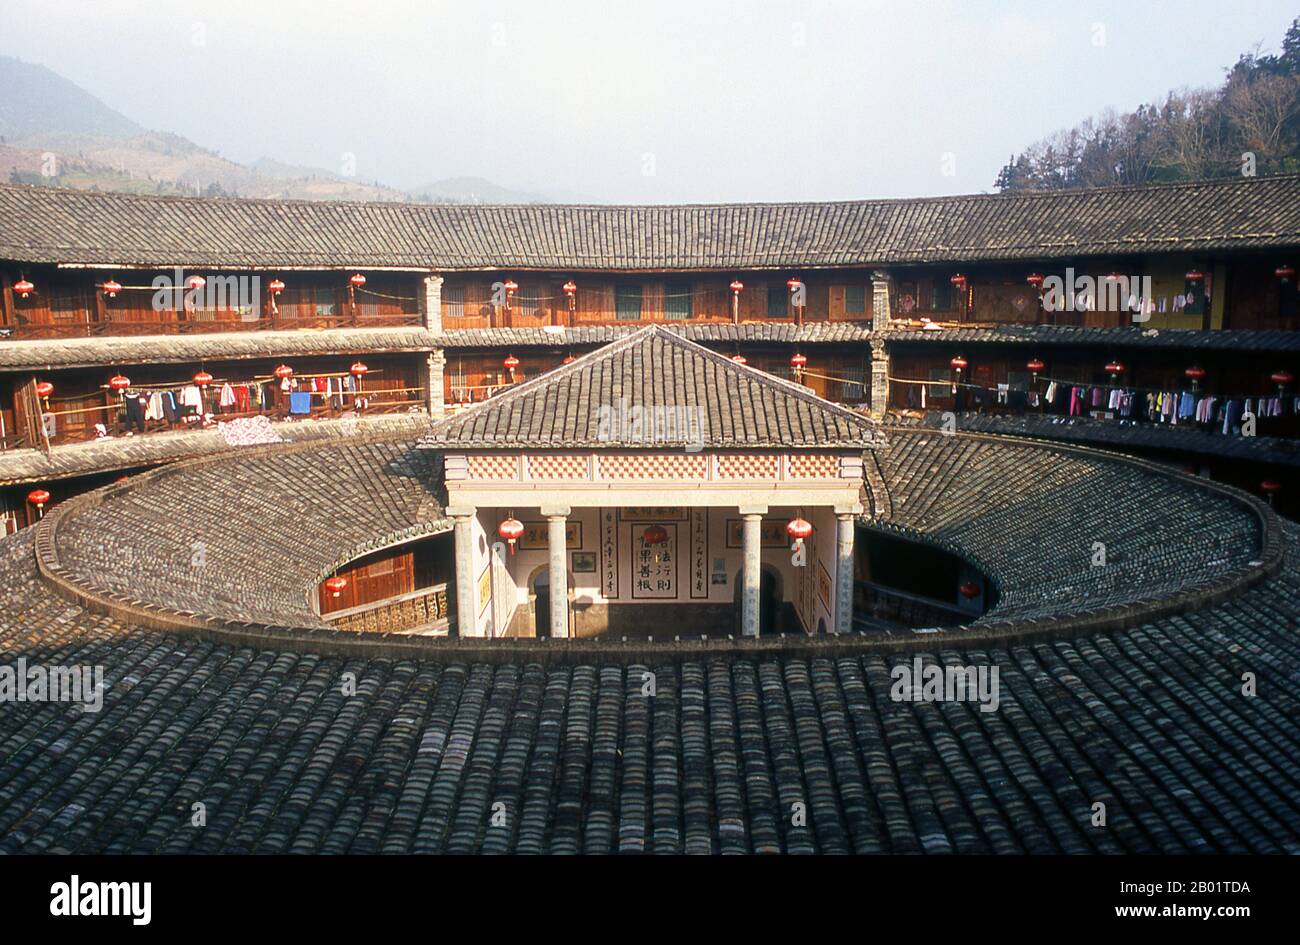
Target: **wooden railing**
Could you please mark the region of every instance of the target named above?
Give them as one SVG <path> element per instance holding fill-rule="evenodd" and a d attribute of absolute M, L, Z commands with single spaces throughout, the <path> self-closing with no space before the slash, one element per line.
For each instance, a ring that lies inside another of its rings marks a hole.
<path fill-rule="evenodd" d="M 323 618 L 338 628 L 358 632 L 419 634 L 424 635 L 443 635 L 447 633 L 450 619 L 448 585 L 444 584 L 416 590 L 403 595 L 326 614 Z"/>
<path fill-rule="evenodd" d="M 662 312 L 644 312 L 637 318 L 620 318 L 615 311 L 574 311 L 560 310 L 526 313 L 517 309 L 508 310 L 501 306 L 475 306 L 443 303 L 442 322 L 444 329 L 508 328 L 541 328 L 549 326 L 575 327 L 636 326 L 654 323 L 668 325 L 711 324 L 729 324 L 734 321 L 728 311 L 695 313 L 688 317 L 675 317 Z M 740 321 L 746 324 L 789 324 L 798 321 L 793 315 L 757 318 L 743 315 Z M 870 322 L 872 317 L 868 314 L 831 319 L 835 322 Z M 803 323 L 826 322 L 825 318 L 816 319 L 804 318 Z"/>
<path fill-rule="evenodd" d="M 856 581 L 855 586 L 855 611 L 870 623 L 872 619 L 901 627 L 937 627 L 964 624 L 976 618 L 979 614 L 945 602 L 913 594 L 867 581 Z"/>
<path fill-rule="evenodd" d="M 165 335 L 186 335 L 256 331 L 410 327 L 422 324 L 421 316 L 414 313 L 358 314 L 320 315 L 315 314 L 299 316 L 285 313 L 245 320 L 233 311 L 212 312 L 210 317 L 196 318 L 192 316 L 167 318 L 94 320 L 85 312 L 85 318 L 75 321 L 41 322 L 24 321 L 20 313 L 16 322 L 0 327 L 0 337 L 13 340 Z"/>

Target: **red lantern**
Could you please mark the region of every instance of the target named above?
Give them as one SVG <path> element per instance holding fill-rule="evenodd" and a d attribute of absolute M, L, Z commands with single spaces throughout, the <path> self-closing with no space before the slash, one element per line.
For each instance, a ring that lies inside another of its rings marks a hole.
<path fill-rule="evenodd" d="M 268 285 L 268 291 L 273 295 L 279 295 L 285 290 L 285 283 L 281 280 L 277 278 L 272 280 Z"/>
<path fill-rule="evenodd" d="M 573 280 L 569 280 L 563 284 L 562 289 L 566 296 L 568 296 L 571 301 L 576 293 L 577 286 Z"/>
<path fill-rule="evenodd" d="M 562 364 L 568 364 L 573 362 L 577 359 L 570 355 L 563 358 Z"/>
<path fill-rule="evenodd" d="M 960 273 L 956 273 L 950 277 L 950 283 L 959 289 L 964 289 L 967 284 L 967 277 Z"/>
<path fill-rule="evenodd" d="M 1113 377 L 1123 373 L 1124 367 L 1119 361 L 1111 361 L 1105 365 L 1105 371 Z"/>
<path fill-rule="evenodd" d="M 41 489 L 35 489 L 30 491 L 27 497 L 28 502 L 40 510 L 50 501 L 51 495 L 47 490 Z"/>
<path fill-rule="evenodd" d="M 333 576 L 324 582 L 325 589 L 330 592 L 332 598 L 338 598 L 343 590 L 348 586 L 348 579 L 340 576 Z"/>
<path fill-rule="evenodd" d="M 1279 370 L 1271 375 L 1272 382 L 1277 385 L 1280 389 L 1290 385 L 1294 381 L 1294 377 L 1292 373 L 1284 370 Z"/>
<path fill-rule="evenodd" d="M 518 520 L 511 517 L 502 521 L 499 525 L 497 530 L 500 537 L 508 542 L 510 554 L 515 554 L 515 549 L 516 543 L 524 532 L 524 525 Z"/>
<path fill-rule="evenodd" d="M 790 364 L 795 374 L 796 378 L 800 378 L 808 361 L 807 357 L 799 353 L 794 353 L 790 359 Z"/>
<path fill-rule="evenodd" d="M 732 357 L 733 362 L 743 365 L 747 364 L 747 358 L 741 354 L 738 353 Z"/>
<path fill-rule="evenodd" d="M 38 397 L 46 400 L 48 405 L 48 399 L 55 389 L 53 383 L 46 381 L 41 381 L 36 384 L 35 391 Z"/>
<path fill-rule="evenodd" d="M 516 369 L 520 366 L 520 360 L 513 355 L 508 355 L 502 362 L 505 369 L 512 375 Z"/>
<path fill-rule="evenodd" d="M 739 279 L 734 279 L 730 284 L 730 288 L 733 293 L 738 296 L 745 286 Z"/>
<path fill-rule="evenodd" d="M 979 596 L 981 591 L 979 585 L 972 581 L 966 581 L 961 584 L 958 589 L 959 593 L 964 597 L 968 599 L 973 599 Z"/>
<path fill-rule="evenodd" d="M 950 366 L 955 372 L 959 374 L 968 367 L 968 362 L 963 356 L 956 356 L 950 360 Z"/>
<path fill-rule="evenodd" d="M 1041 288 L 1045 280 L 1045 276 L 1042 274 L 1037 272 L 1033 272 L 1026 277 L 1026 282 L 1037 289 Z"/>
<path fill-rule="evenodd" d="M 189 290 L 202 290 L 206 285 L 206 279 L 199 275 L 195 275 L 188 278 L 186 285 Z"/>
<path fill-rule="evenodd" d="M 360 273 L 356 273 L 349 277 L 349 284 L 354 288 L 362 288 L 366 283 L 366 277 Z"/>
<path fill-rule="evenodd" d="M 294 373 L 294 369 L 286 364 L 281 364 L 274 369 L 274 376 L 280 380 L 284 380 L 292 377 Z"/>
<path fill-rule="evenodd" d="M 358 378 L 364 377 L 368 372 L 368 367 L 364 362 L 358 361 L 352 364 L 349 370 L 351 375 Z"/>
<path fill-rule="evenodd" d="M 193 376 L 193 383 L 201 388 L 211 385 L 214 379 L 212 375 L 205 370 L 201 370 Z"/>
<path fill-rule="evenodd" d="M 659 525 L 652 525 L 645 529 L 643 535 L 643 542 L 647 545 L 659 545 L 664 544 L 669 540 L 669 535 L 666 529 Z"/>
<path fill-rule="evenodd" d="M 812 525 L 808 522 L 800 517 L 796 517 L 787 523 L 786 530 L 788 536 L 793 540 L 795 550 L 800 548 L 804 540 L 810 537 L 813 531 Z"/>
<path fill-rule="evenodd" d="M 129 378 L 123 375 L 119 374 L 110 378 L 108 384 L 111 389 L 120 392 L 124 391 L 131 386 L 131 382 Z"/>
<path fill-rule="evenodd" d="M 1275 493 L 1281 490 L 1281 485 L 1279 482 L 1272 480 L 1265 480 L 1260 483 L 1260 489 L 1266 493 Z"/>
<path fill-rule="evenodd" d="M 798 277 L 792 277 L 787 280 L 786 285 L 790 292 L 794 292 L 804 285 Z"/>
<path fill-rule="evenodd" d="M 1204 280 L 1204 273 L 1199 270 L 1193 269 L 1185 272 L 1185 280 L 1189 282 L 1199 282 Z"/>
<path fill-rule="evenodd" d="M 1044 362 L 1041 359 L 1035 358 L 1026 363 L 1026 368 L 1035 376 L 1044 370 L 1045 366 Z"/>
<path fill-rule="evenodd" d="M 122 289 L 122 285 L 115 280 L 110 279 L 101 284 L 101 290 L 110 298 L 115 298 Z"/>
<path fill-rule="evenodd" d="M 1191 366 L 1185 369 L 1184 373 L 1187 378 L 1191 380 L 1193 389 L 1196 389 L 1200 381 L 1206 377 L 1206 370 L 1198 366 Z"/>
<path fill-rule="evenodd" d="M 1282 264 L 1275 269 L 1275 276 L 1284 283 L 1289 281 L 1295 276 L 1296 272 L 1295 268 L 1288 264 Z"/>
<path fill-rule="evenodd" d="M 18 293 L 25 299 L 35 290 L 34 284 L 27 279 L 23 278 L 14 283 L 13 290 Z"/>

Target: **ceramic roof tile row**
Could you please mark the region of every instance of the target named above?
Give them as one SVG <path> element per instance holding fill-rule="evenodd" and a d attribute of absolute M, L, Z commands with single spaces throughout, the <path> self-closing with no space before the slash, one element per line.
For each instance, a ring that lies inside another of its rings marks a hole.
<path fill-rule="evenodd" d="M 17 659 L 104 665 L 107 682 L 103 712 L 89 713 L 58 703 L 10 703 L 0 715 L 0 851 L 9 852 L 914 852 L 1300 852 L 1300 701 L 1292 684 L 1300 663 L 1300 531 L 1286 526 L 1287 565 L 1279 575 L 1214 608 L 1113 633 L 987 649 L 953 647 L 923 658 L 1000 669 L 1000 707 L 993 713 L 967 702 L 895 702 L 890 669 L 912 656 L 706 660 L 551 667 L 354 659 L 236 648 L 109 624 L 53 596 L 35 575 L 30 531 L 0 541 L 0 652 L 6 665 Z M 1241 694 L 1241 673 L 1258 676 L 1258 696 Z M 1091 824 L 1096 802 L 1106 804 L 1107 827 Z M 656 695 L 642 695 L 645 673 L 655 673 Z M 356 674 L 356 695 L 343 695 L 341 681 Z"/>
<path fill-rule="evenodd" d="M 1235 330 L 1153 329 L 1138 327 L 1090 327 L 1059 325 L 1002 325 L 973 327 L 944 327 L 938 330 L 927 330 L 894 326 L 883 332 L 883 338 L 892 347 L 913 343 L 944 345 L 983 343 L 1082 345 L 1113 347 L 1293 353 L 1300 350 L 1300 332 L 1285 330 Z"/>
<path fill-rule="evenodd" d="M 1146 448 L 1300 467 L 1300 441 L 1273 437 L 1251 437 L 1228 435 L 1182 426 L 1146 423 L 1122 424 L 1113 420 L 1093 420 L 1089 418 L 1055 418 L 1038 415 L 1006 416 L 987 414 L 961 413 L 958 420 L 959 426 L 966 431 L 1025 436 L 1059 441 L 1125 449 Z M 926 415 L 926 426 L 938 428 L 941 422 L 939 415 Z"/>
<path fill-rule="evenodd" d="M 826 203 L 653 206 L 473 205 L 423 205 L 187 198 L 101 193 L 15 185 L 0 185 L 0 258 L 31 262 L 229 266 L 409 267 L 445 270 L 490 268 L 607 269 L 711 269 L 842 266 L 977 259 L 1015 259 L 1182 250 L 1227 250 L 1293 246 L 1300 242 L 1300 179 L 1290 176 L 1076 191 Z"/>

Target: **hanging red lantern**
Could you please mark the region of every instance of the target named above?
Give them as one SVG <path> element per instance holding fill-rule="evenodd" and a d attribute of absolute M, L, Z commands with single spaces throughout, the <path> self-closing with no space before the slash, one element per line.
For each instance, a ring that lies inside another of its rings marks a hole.
<path fill-rule="evenodd" d="M 961 595 L 969 600 L 978 597 L 981 592 L 979 585 L 972 581 L 967 581 L 960 584 L 958 590 Z"/>
<path fill-rule="evenodd" d="M 354 288 L 362 288 L 366 283 L 367 279 L 362 273 L 354 273 L 349 279 L 350 285 Z"/>
<path fill-rule="evenodd" d="M 786 285 L 790 292 L 793 293 L 803 286 L 802 280 L 797 277 L 792 276 L 787 281 Z"/>
<path fill-rule="evenodd" d="M 51 495 L 47 490 L 38 488 L 29 492 L 27 498 L 28 502 L 40 510 L 50 501 Z"/>
<path fill-rule="evenodd" d="M 131 386 L 131 382 L 129 378 L 124 375 L 118 374 L 110 378 L 108 384 L 111 389 L 120 392 L 124 391 Z"/>
<path fill-rule="evenodd" d="M 950 366 L 955 372 L 959 374 L 968 367 L 968 360 L 959 355 L 950 360 Z"/>
<path fill-rule="evenodd" d="M 294 373 L 293 368 L 286 364 L 279 364 L 274 370 L 274 376 L 282 381 L 292 377 Z"/>
<path fill-rule="evenodd" d="M 508 372 L 513 376 L 514 371 L 519 367 L 521 362 L 518 358 L 511 354 L 506 357 L 502 362 L 505 369 Z"/>
<path fill-rule="evenodd" d="M 340 597 L 341 593 L 348 585 L 348 579 L 340 576 L 334 576 L 324 581 L 324 588 L 331 593 L 332 598 L 336 598 Z"/>
<path fill-rule="evenodd" d="M 31 293 L 35 291 L 35 285 L 27 279 L 23 278 L 14 283 L 13 289 L 16 293 L 20 294 L 22 298 L 26 299 Z"/>
<path fill-rule="evenodd" d="M 206 279 L 199 275 L 193 275 L 187 280 L 186 285 L 189 290 L 198 290 L 203 289 L 206 285 Z"/>
<path fill-rule="evenodd" d="M 967 284 L 967 277 L 961 273 L 955 273 L 950 278 L 950 283 L 959 289 L 964 289 Z"/>
<path fill-rule="evenodd" d="M 1294 381 L 1294 377 L 1291 372 L 1284 370 L 1275 371 L 1271 376 L 1272 382 L 1277 385 L 1280 389 L 1288 386 Z"/>
<path fill-rule="evenodd" d="M 37 396 L 47 401 L 48 407 L 48 400 L 55 388 L 52 382 L 42 381 L 36 384 L 35 391 Z"/>
<path fill-rule="evenodd" d="M 813 532 L 813 528 L 811 524 L 800 517 L 796 517 L 787 523 L 786 530 L 788 536 L 792 539 L 795 549 L 802 547 L 803 541 L 810 537 Z"/>
<path fill-rule="evenodd" d="M 1199 366 L 1191 366 L 1185 369 L 1184 374 L 1192 383 L 1194 390 L 1199 383 L 1206 377 L 1207 373 L 1205 369 Z"/>
<path fill-rule="evenodd" d="M 744 287 L 744 285 L 739 279 L 733 279 L 730 285 L 730 289 L 737 297 Z"/>
<path fill-rule="evenodd" d="M 1204 273 L 1199 270 L 1193 269 L 1185 272 L 1185 280 L 1189 282 L 1200 282 L 1204 280 Z"/>
<path fill-rule="evenodd" d="M 497 530 L 499 536 L 508 542 L 510 554 L 515 554 L 516 543 L 522 536 L 524 532 L 524 525 L 518 520 L 510 516 L 500 523 Z"/>
<path fill-rule="evenodd" d="M 108 298 L 115 298 L 122 289 L 122 285 L 115 280 L 110 279 L 101 284 L 101 289 Z"/>
<path fill-rule="evenodd" d="M 562 364 L 568 364 L 574 362 L 576 359 L 572 355 L 568 355 L 562 360 Z"/>
<path fill-rule="evenodd" d="M 279 295 L 285 290 L 285 283 L 281 280 L 277 278 L 272 280 L 268 285 L 268 291 L 273 295 Z"/>
<path fill-rule="evenodd" d="M 1288 264 L 1282 264 L 1275 269 L 1275 276 L 1284 283 L 1289 281 L 1295 277 L 1296 271 L 1294 267 Z"/>
<path fill-rule="evenodd" d="M 1045 276 L 1042 273 L 1034 272 L 1029 274 L 1026 278 L 1027 283 L 1037 289 L 1041 288 L 1045 280 Z"/>
<path fill-rule="evenodd" d="M 565 295 L 571 300 L 572 300 L 576 293 L 576 283 L 572 280 L 568 280 L 563 284 L 562 289 Z"/>
<path fill-rule="evenodd" d="M 1113 377 L 1123 373 L 1124 367 L 1119 361 L 1111 361 L 1105 365 L 1105 371 Z"/>
<path fill-rule="evenodd" d="M 1045 367 L 1044 363 L 1041 359 L 1035 358 L 1026 363 L 1026 368 L 1035 376 L 1043 371 Z"/>
<path fill-rule="evenodd" d="M 646 528 L 643 533 L 643 542 L 647 545 L 660 545 L 665 543 L 669 540 L 669 535 L 667 531 L 663 526 L 657 525 L 653 525 Z"/>
<path fill-rule="evenodd" d="M 796 378 L 800 378 L 808 361 L 807 357 L 797 352 L 790 357 L 790 364 L 795 374 Z"/>
<path fill-rule="evenodd" d="M 201 388 L 211 385 L 214 379 L 212 375 L 205 370 L 201 370 L 193 375 L 193 383 Z"/>
<path fill-rule="evenodd" d="M 1266 493 L 1275 493 L 1281 490 L 1281 484 L 1274 480 L 1265 480 L 1260 483 L 1260 490 Z"/>
<path fill-rule="evenodd" d="M 746 357 L 741 354 L 737 353 L 730 359 L 734 362 L 741 365 L 745 365 L 748 363 Z"/>
<path fill-rule="evenodd" d="M 358 361 L 352 364 L 349 369 L 350 374 L 355 377 L 358 378 L 364 377 L 368 372 L 368 367 L 364 362 Z"/>

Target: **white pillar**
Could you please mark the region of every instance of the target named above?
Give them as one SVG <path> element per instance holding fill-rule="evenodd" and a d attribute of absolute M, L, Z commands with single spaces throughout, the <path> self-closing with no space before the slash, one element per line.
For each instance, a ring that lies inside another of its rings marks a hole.
<path fill-rule="evenodd" d="M 442 276 L 431 275 L 425 277 L 422 281 L 421 291 L 417 297 L 419 311 L 424 327 L 432 331 L 442 331 L 441 310 L 441 289 L 444 281 Z"/>
<path fill-rule="evenodd" d="M 453 521 L 455 575 L 457 596 L 456 622 L 458 635 L 465 637 L 478 635 L 476 623 L 478 609 L 477 602 L 478 593 L 474 573 L 474 546 L 473 525 L 476 509 L 463 507 L 453 509 L 449 507 L 446 511 Z"/>
<path fill-rule="evenodd" d="M 444 382 L 446 358 L 443 349 L 438 349 L 427 355 L 426 390 L 426 401 L 431 419 L 439 419 L 445 411 L 444 390 Z"/>
<path fill-rule="evenodd" d="M 761 578 L 761 534 L 762 512 L 747 511 L 742 507 L 742 541 L 743 557 L 742 580 L 742 636 L 758 638 L 760 630 L 760 615 L 759 611 Z"/>
<path fill-rule="evenodd" d="M 541 509 L 548 522 L 549 581 L 550 595 L 550 630 L 552 638 L 565 638 L 569 636 L 569 616 L 567 574 L 567 518 L 572 509 L 565 507 L 549 507 Z"/>
<path fill-rule="evenodd" d="M 837 510 L 837 566 L 834 623 L 834 633 L 845 634 L 852 632 L 854 578 L 855 514 L 843 513 Z"/>

